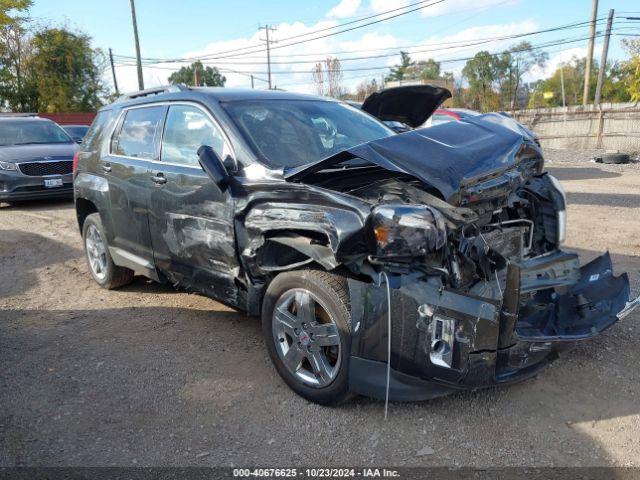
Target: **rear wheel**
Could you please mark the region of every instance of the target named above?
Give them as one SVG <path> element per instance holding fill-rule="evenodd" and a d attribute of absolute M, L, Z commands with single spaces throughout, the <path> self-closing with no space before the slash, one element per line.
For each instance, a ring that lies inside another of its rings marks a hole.
<path fill-rule="evenodd" d="M 345 277 L 314 269 L 281 273 L 272 281 L 265 296 L 262 318 L 264 336 L 270 356 L 278 372 L 289 386 L 298 394 L 314 402 L 322 404 L 337 404 L 348 398 L 348 369 L 351 339 L 349 294 Z"/>
<path fill-rule="evenodd" d="M 83 238 L 86 257 L 90 272 L 95 281 L 102 287 L 108 289 L 113 289 L 131 283 L 135 273 L 129 269 L 115 265 L 109 252 L 103 226 L 100 217 L 97 212 L 86 217 L 83 226 Z"/>

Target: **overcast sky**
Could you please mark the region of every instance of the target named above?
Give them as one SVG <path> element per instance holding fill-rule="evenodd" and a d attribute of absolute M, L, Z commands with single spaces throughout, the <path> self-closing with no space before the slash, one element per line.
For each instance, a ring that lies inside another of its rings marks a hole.
<path fill-rule="evenodd" d="M 259 26 L 269 24 L 275 27 L 272 37 L 276 40 L 272 54 L 274 83 L 283 89 L 312 92 L 311 63 L 281 64 L 276 62 L 311 62 L 324 58 L 327 53 L 338 52 L 335 56 L 343 60 L 344 84 L 352 89 L 365 78 L 380 78 L 389 71 L 384 68 L 398 62 L 396 51 L 403 47 L 416 59 L 434 58 L 441 61 L 443 70 L 459 74 L 465 62 L 452 60 L 471 56 L 481 49 L 497 52 L 521 40 L 503 40 L 463 47 L 459 45 L 484 39 L 536 31 L 589 20 L 592 0 L 445 0 L 417 11 L 345 33 L 290 46 L 284 45 L 359 25 L 353 24 L 287 40 L 291 37 L 332 27 L 417 2 L 419 0 L 208 0 L 136 0 L 138 23 L 142 56 L 149 58 L 196 58 L 246 47 L 245 56 L 206 61 L 217 65 L 227 78 L 227 86 L 249 87 L 249 72 L 262 79 L 266 78 L 265 54 L 261 51 Z M 30 15 L 41 22 L 65 23 L 91 35 L 94 47 L 112 48 L 116 55 L 134 56 L 135 52 L 128 0 L 36 0 Z M 585 56 L 587 40 L 548 47 L 550 59 L 546 69 L 533 71 L 529 80 L 546 76 L 562 61 L 568 61 L 574 55 Z M 588 26 L 530 36 L 523 38 L 535 45 L 562 40 L 570 41 L 588 36 Z M 636 0 L 600 0 L 599 16 L 606 17 L 608 10 L 614 7 L 616 14 L 640 16 L 640 3 Z M 167 83 L 167 76 L 181 64 L 167 63 L 144 68 L 145 87 Z M 120 90 L 125 91 L 137 89 L 135 66 L 121 65 L 116 69 Z M 621 19 L 614 23 L 618 33 L 640 33 L 640 22 L 631 23 Z M 612 36 L 609 59 L 623 58 L 619 36 Z M 264 88 L 266 84 L 256 79 L 256 87 Z M 596 46 L 596 60 L 600 57 L 599 40 Z M 381 57 L 364 59 L 344 60 L 351 57 Z"/>

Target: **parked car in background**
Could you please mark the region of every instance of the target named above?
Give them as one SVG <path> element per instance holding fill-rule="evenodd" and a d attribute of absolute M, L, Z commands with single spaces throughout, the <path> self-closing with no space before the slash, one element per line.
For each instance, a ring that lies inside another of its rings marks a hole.
<path fill-rule="evenodd" d="M 458 108 L 452 108 L 450 109 L 437 109 L 427 121 L 424 126 L 432 126 L 450 122 L 457 121 L 480 115 L 481 113 L 473 110 Z"/>
<path fill-rule="evenodd" d="M 73 196 L 73 182 L 72 170 L 73 156 L 79 147 L 66 132 L 53 121 L 30 115 L 0 114 L 0 202 L 7 202 L 50 197 Z"/>
<path fill-rule="evenodd" d="M 608 253 L 581 267 L 576 253 L 564 251 L 566 199 L 559 181 L 545 171 L 542 152 L 517 122 L 496 113 L 397 135 L 378 119 L 419 126 L 451 93 L 436 87 L 401 87 L 376 93 L 363 106 L 371 115 L 333 99 L 277 91 L 175 87 L 138 92 L 100 110 L 78 154 L 74 185 L 77 216 L 91 276 L 102 288 L 116 288 L 132 281 L 134 273 L 202 293 L 262 319 L 264 342 L 277 371 L 295 392 L 316 403 L 335 404 L 355 393 L 394 400 L 426 399 L 461 390 L 508 384 L 531 377 L 569 345 L 595 336 L 632 311 L 640 300 L 631 301 L 628 275 L 615 276 Z"/>
<path fill-rule="evenodd" d="M 62 127 L 71 137 L 76 143 L 82 143 L 83 138 L 89 129 L 89 125 L 63 125 Z"/>

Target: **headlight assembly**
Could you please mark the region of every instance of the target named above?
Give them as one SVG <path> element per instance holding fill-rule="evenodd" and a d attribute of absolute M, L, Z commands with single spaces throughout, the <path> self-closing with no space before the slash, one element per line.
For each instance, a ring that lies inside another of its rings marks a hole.
<path fill-rule="evenodd" d="M 376 206 L 372 212 L 372 224 L 376 247 L 376 256 L 413 257 L 423 256 L 442 248 L 446 242 L 446 229 L 443 216 L 438 211 L 428 206 L 414 205 L 389 205 Z"/>
<path fill-rule="evenodd" d="M 5 162 L 0 161 L 0 170 L 8 170 L 13 171 L 17 170 L 17 166 L 15 163 Z"/>

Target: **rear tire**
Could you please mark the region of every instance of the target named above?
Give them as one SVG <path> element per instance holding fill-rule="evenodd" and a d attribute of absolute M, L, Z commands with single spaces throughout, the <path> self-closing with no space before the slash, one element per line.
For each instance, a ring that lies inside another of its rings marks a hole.
<path fill-rule="evenodd" d="M 106 237 L 99 213 L 94 213 L 87 216 L 83 224 L 82 234 L 86 258 L 89 270 L 93 278 L 102 288 L 109 289 L 114 289 L 132 282 L 135 273 L 130 269 L 118 266 L 114 263 L 109 252 Z"/>
<path fill-rule="evenodd" d="M 262 309 L 262 327 L 267 349 L 277 371 L 291 389 L 301 396 L 315 403 L 326 405 L 336 405 L 349 398 L 348 379 L 351 339 L 350 299 L 346 278 L 332 273 L 318 270 L 300 270 L 281 273 L 270 283 L 264 298 Z"/>

